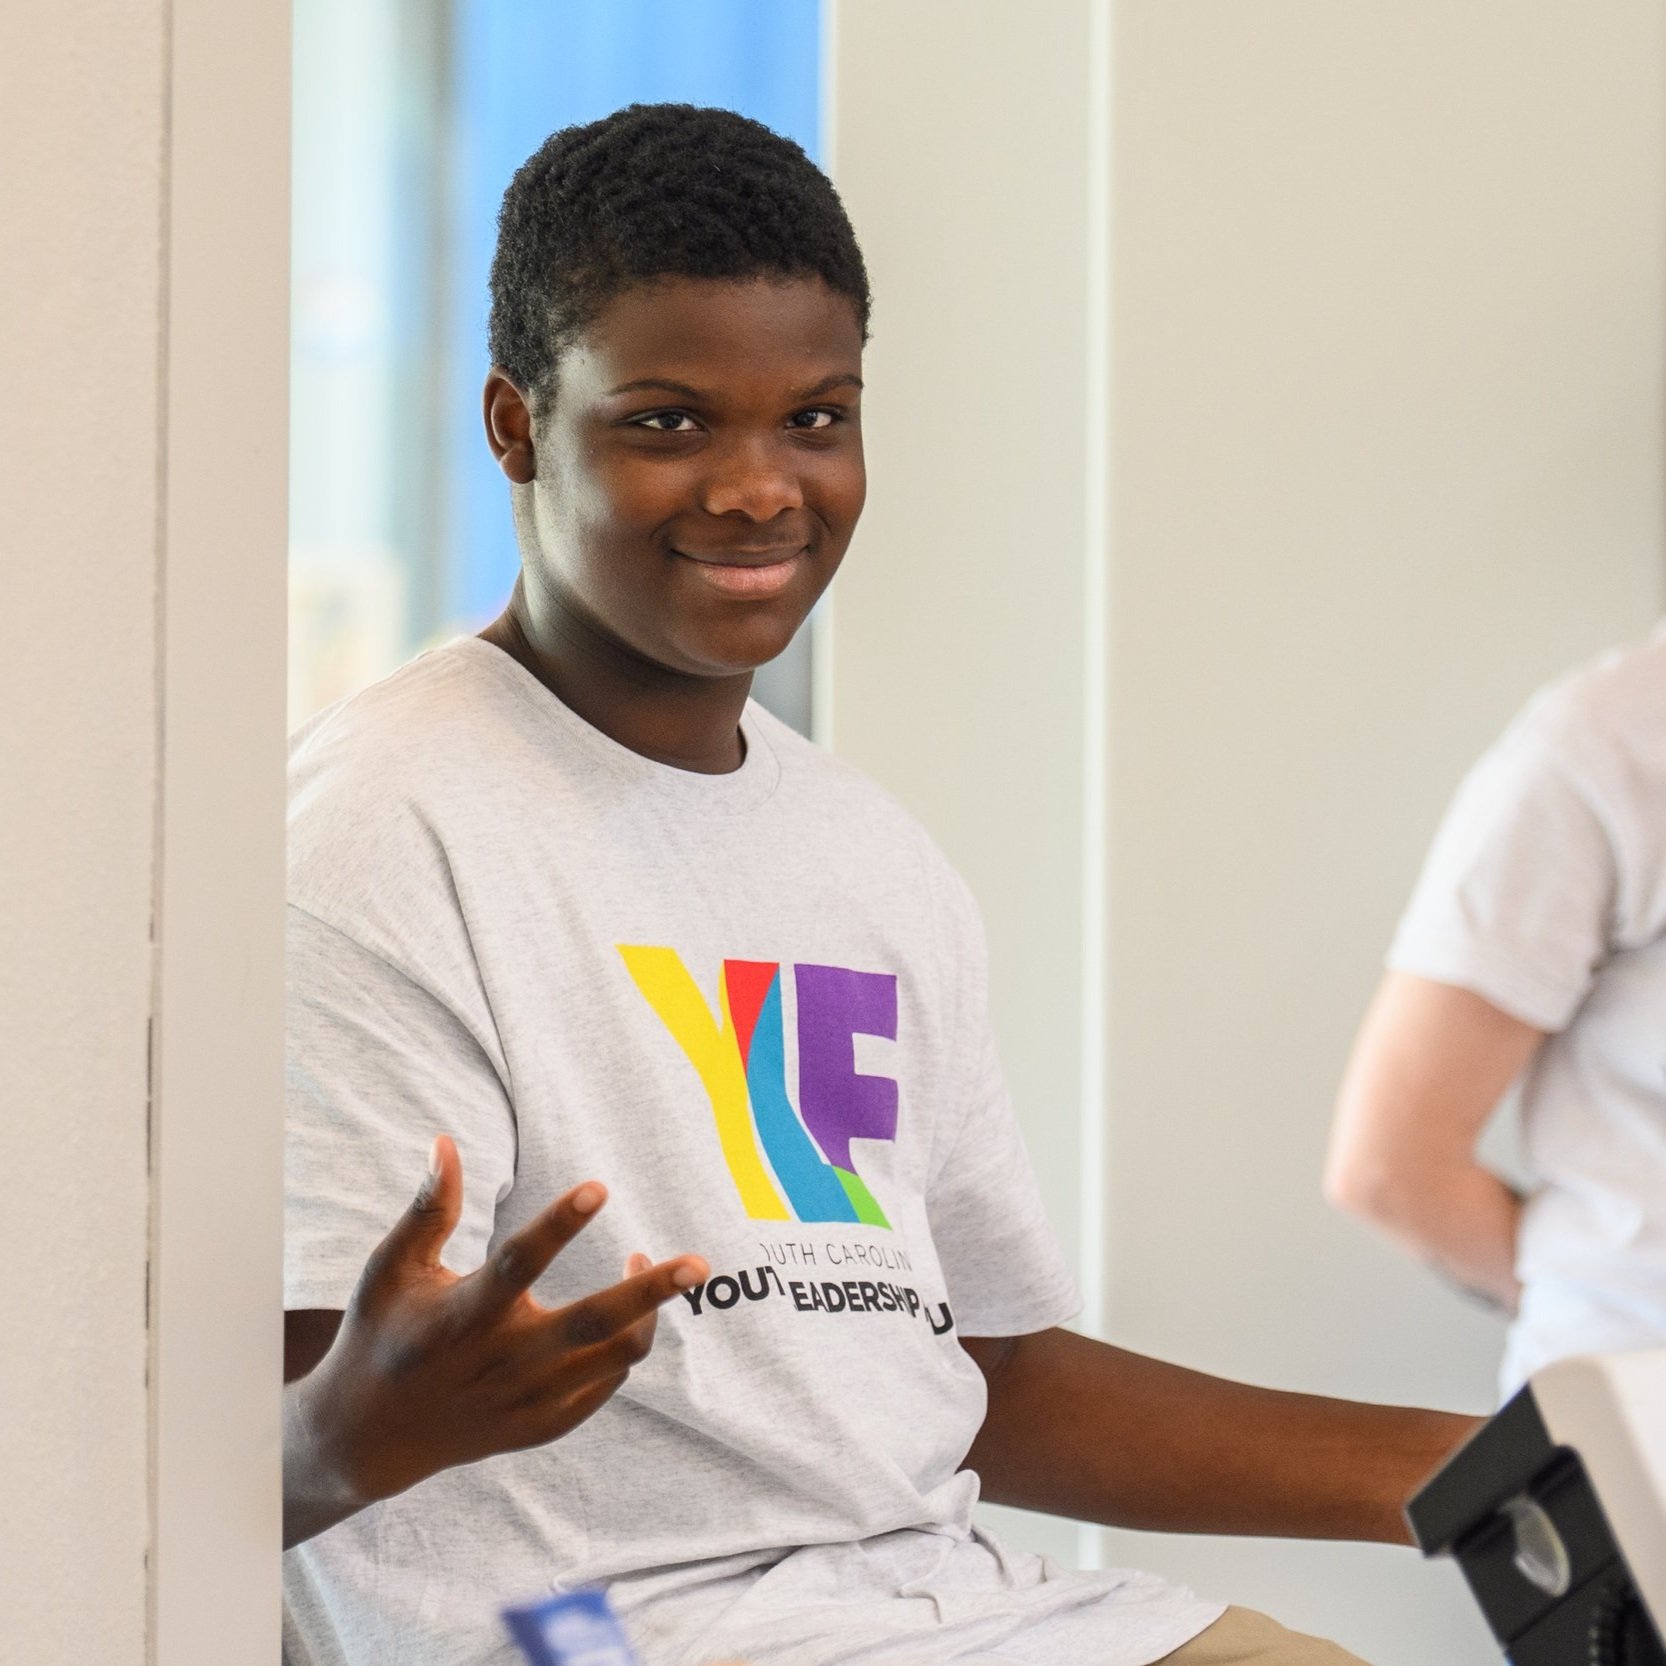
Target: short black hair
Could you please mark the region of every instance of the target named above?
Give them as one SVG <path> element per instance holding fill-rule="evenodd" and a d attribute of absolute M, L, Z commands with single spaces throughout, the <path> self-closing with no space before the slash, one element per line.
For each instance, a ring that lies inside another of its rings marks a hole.
<path fill-rule="evenodd" d="M 865 266 L 848 218 L 832 184 L 796 143 L 733 111 L 682 104 L 634 104 L 594 122 L 558 130 L 517 170 L 502 202 L 490 279 L 489 347 L 493 362 L 527 393 L 546 390 L 561 350 L 623 290 L 662 277 L 725 279 L 816 276 L 853 302 L 865 340 L 871 301 Z"/>

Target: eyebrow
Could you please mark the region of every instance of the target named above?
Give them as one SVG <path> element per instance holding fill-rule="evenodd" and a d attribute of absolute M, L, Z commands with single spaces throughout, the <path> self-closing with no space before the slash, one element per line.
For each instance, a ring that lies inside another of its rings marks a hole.
<path fill-rule="evenodd" d="M 663 392 L 696 403 L 708 401 L 712 396 L 687 384 L 665 378 L 651 377 L 623 383 L 608 390 L 607 398 L 638 392 Z M 854 373 L 840 372 L 826 377 L 812 386 L 797 391 L 791 396 L 794 402 L 813 400 L 843 387 L 861 390 L 864 384 Z"/>

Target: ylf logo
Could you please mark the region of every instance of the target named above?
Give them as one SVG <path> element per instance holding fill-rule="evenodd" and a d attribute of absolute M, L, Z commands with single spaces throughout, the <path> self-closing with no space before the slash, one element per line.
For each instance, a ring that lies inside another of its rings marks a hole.
<path fill-rule="evenodd" d="M 621 944 L 619 951 L 635 983 L 692 1064 L 709 1098 L 723 1155 L 746 1211 L 753 1219 L 860 1222 L 889 1229 L 890 1222 L 853 1166 L 852 1139 L 895 1140 L 899 1096 L 896 1081 L 855 1071 L 853 1037 L 858 1034 L 897 1039 L 897 981 L 895 976 L 806 963 L 792 967 L 797 1016 L 798 1109 L 788 1095 L 781 967 L 777 962 L 724 961 L 715 1016 L 675 949 Z"/>

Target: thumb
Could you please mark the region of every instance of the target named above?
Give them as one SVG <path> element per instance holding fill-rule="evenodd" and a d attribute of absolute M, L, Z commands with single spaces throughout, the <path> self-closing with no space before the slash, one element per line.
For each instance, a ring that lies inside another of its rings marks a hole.
<path fill-rule="evenodd" d="M 367 1281 L 376 1282 L 406 1266 L 437 1267 L 442 1249 L 460 1220 L 463 1193 L 461 1163 L 454 1141 L 446 1134 L 435 1138 L 430 1151 L 429 1168 L 412 1202 L 375 1249 L 366 1268 Z"/>

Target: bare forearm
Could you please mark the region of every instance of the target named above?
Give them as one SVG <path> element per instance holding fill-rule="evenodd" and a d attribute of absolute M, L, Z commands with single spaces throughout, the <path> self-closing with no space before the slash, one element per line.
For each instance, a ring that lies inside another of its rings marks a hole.
<path fill-rule="evenodd" d="M 1400 1247 L 1426 1261 L 1454 1285 L 1512 1314 L 1518 1306 L 1521 1289 L 1514 1270 L 1522 1199 L 1498 1177 L 1476 1164 L 1397 1185 L 1388 1181 L 1353 1210 Z"/>
<path fill-rule="evenodd" d="M 1521 1294 L 1513 1271 L 1521 1200 L 1475 1158 L 1476 1146 L 1489 1115 L 1544 1041 L 1545 1034 L 1468 990 L 1396 971 L 1386 975 L 1362 1027 L 1341 1089 L 1325 1178 L 1326 1195 L 1335 1206 L 1366 1221 L 1460 1287 L 1512 1312 Z"/>
<path fill-rule="evenodd" d="M 988 1359 L 972 1344 L 990 1380 L 989 1416 L 967 1459 L 991 1500 L 1112 1525 L 1147 1529 L 1407 1542 L 1402 1505 L 1479 1420 L 1444 1413 L 1370 1405 L 1256 1388 L 1207 1376 L 1056 1330 L 1013 1340 L 1000 1359 Z"/>

